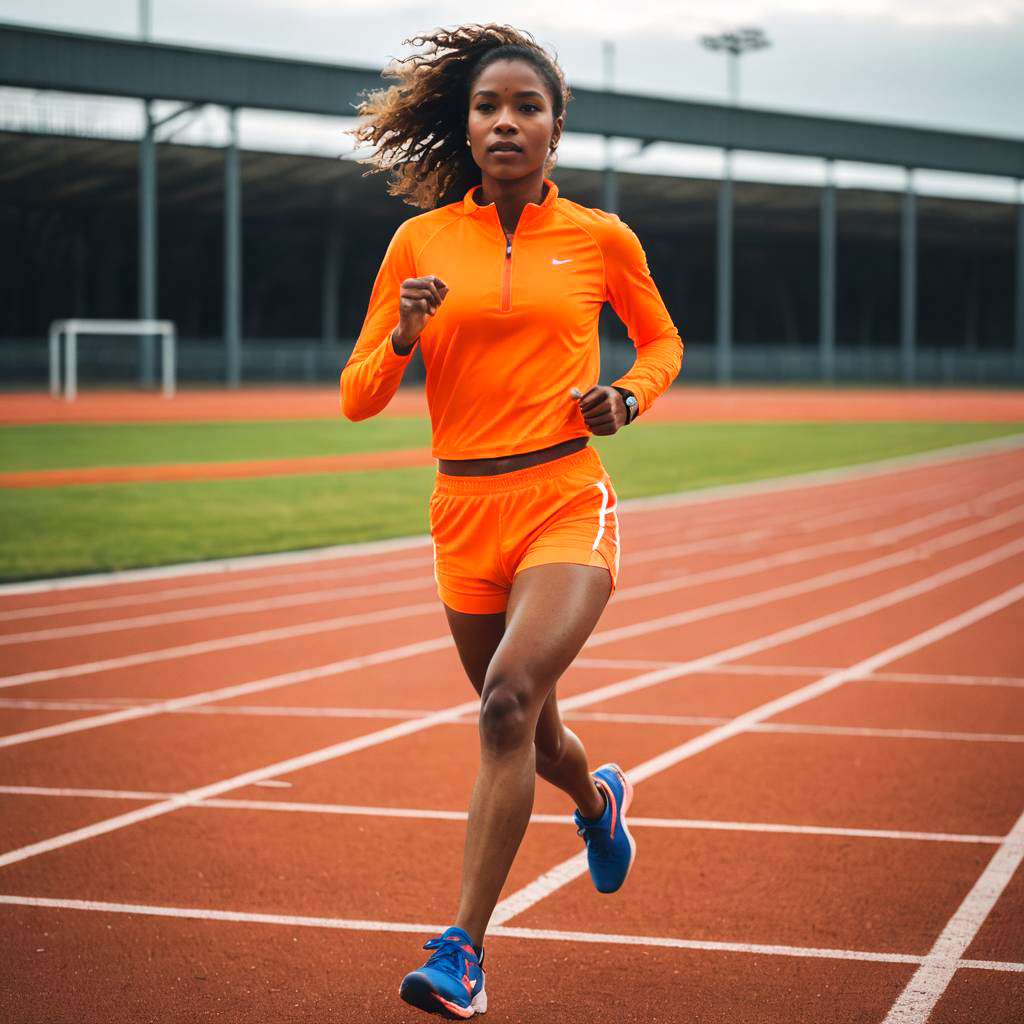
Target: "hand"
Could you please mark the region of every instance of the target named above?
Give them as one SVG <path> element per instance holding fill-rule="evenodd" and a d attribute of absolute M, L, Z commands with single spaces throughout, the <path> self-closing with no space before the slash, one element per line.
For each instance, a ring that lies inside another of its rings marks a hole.
<path fill-rule="evenodd" d="M 400 315 L 399 325 L 392 331 L 392 343 L 396 350 L 411 351 L 413 345 L 422 332 L 429 318 L 435 315 L 448 292 L 448 287 L 443 281 L 435 276 L 405 279 L 401 284 L 399 305 Z"/>
<path fill-rule="evenodd" d="M 584 394 L 574 387 L 570 389 L 570 396 L 578 402 L 580 411 L 588 428 L 596 435 L 610 435 L 615 433 L 626 424 L 628 413 L 623 396 L 613 387 L 596 385 Z"/>

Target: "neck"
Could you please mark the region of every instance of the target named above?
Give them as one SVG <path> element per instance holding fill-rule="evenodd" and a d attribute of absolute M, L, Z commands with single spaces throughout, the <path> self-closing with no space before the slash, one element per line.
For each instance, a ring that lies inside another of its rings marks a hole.
<path fill-rule="evenodd" d="M 532 174 L 520 179 L 510 180 L 495 179 L 485 174 L 482 178 L 481 190 L 482 206 L 494 203 L 503 230 L 509 234 L 514 232 L 522 211 L 528 203 L 540 204 L 546 189 L 544 182 L 544 171 L 543 167 Z"/>

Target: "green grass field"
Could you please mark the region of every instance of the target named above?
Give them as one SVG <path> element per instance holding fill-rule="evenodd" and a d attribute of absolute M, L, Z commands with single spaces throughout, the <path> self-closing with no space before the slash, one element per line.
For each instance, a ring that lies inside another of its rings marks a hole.
<path fill-rule="evenodd" d="M 425 468 L 231 480 L 0 490 L 0 578 L 8 580 L 304 548 L 427 532 L 427 505 L 435 470 Z M 621 498 L 659 494 L 857 463 L 1022 432 L 1022 423 L 925 423 L 703 424 L 641 423 L 612 437 L 593 439 Z M 424 419 L 383 419 L 354 424 L 341 420 L 238 423 L 32 426 L 0 428 L 0 471 L 280 458 L 427 447 L 430 440 L 429 424 Z"/>

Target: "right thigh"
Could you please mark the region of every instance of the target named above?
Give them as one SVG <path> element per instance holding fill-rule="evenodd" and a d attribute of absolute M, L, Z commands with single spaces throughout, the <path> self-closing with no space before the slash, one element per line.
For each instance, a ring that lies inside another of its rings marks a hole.
<path fill-rule="evenodd" d="M 461 661 L 469 679 L 477 693 L 482 693 L 488 667 L 504 635 L 506 618 L 504 611 L 492 614 L 471 614 L 455 610 L 446 604 L 445 610 L 451 632 Z"/>

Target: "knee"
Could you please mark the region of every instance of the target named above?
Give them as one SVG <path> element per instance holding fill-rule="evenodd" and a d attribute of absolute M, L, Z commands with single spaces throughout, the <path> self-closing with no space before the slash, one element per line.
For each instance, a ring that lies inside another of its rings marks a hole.
<path fill-rule="evenodd" d="M 499 754 L 518 748 L 532 741 L 535 725 L 533 711 L 532 689 L 527 680 L 503 678 L 489 680 L 484 692 L 480 714 L 481 746 L 490 753 Z"/>

